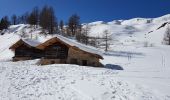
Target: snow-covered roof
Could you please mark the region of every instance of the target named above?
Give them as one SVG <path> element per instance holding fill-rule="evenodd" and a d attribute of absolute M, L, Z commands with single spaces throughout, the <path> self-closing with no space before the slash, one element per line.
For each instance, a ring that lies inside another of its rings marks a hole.
<path fill-rule="evenodd" d="M 102 53 L 97 49 L 91 46 L 89 46 L 79 43 L 75 40 L 64 37 L 60 35 L 56 35 L 54 36 L 45 42 L 37 46 L 37 48 L 42 49 L 43 49 L 50 44 L 55 43 L 55 39 L 56 41 L 57 39 L 62 42 L 66 44 L 67 45 L 72 46 L 70 47 L 75 47 L 81 50 L 95 55 L 101 58 L 103 58 L 102 55 Z"/>
<path fill-rule="evenodd" d="M 28 46 L 33 47 L 35 47 L 41 44 L 43 42 L 36 41 L 38 40 L 28 39 L 24 39 L 22 38 L 19 40 L 10 47 L 10 49 L 14 49 L 18 47 L 20 45 L 24 43 L 25 44 Z"/>
<path fill-rule="evenodd" d="M 91 46 L 89 46 L 79 43 L 76 41 L 72 39 L 67 38 L 60 35 L 56 35 L 56 37 L 60 39 L 62 41 L 72 46 L 74 46 L 84 51 L 95 54 L 100 55 L 102 58 L 102 54 L 101 51 L 100 51 L 97 49 Z"/>
<path fill-rule="evenodd" d="M 35 47 L 41 44 L 43 42 L 36 41 L 38 40 L 26 39 L 20 39 L 29 45 L 33 47 Z"/>
<path fill-rule="evenodd" d="M 103 58 L 102 55 L 102 53 L 97 49 L 91 46 L 89 46 L 79 43 L 75 40 L 64 37 L 60 35 L 56 35 L 52 37 L 51 38 L 44 42 L 39 42 L 38 40 L 28 39 L 21 39 L 10 47 L 10 49 L 14 49 L 18 47 L 19 44 L 20 46 L 20 42 L 23 42 L 27 45 L 31 47 L 34 47 L 40 49 L 42 45 L 43 46 L 47 47 L 46 46 L 45 44 L 48 42 L 49 43 L 53 43 L 50 41 L 57 39 L 58 39 L 64 43 L 72 47 L 76 47 L 81 50 L 95 55 L 101 58 Z"/>

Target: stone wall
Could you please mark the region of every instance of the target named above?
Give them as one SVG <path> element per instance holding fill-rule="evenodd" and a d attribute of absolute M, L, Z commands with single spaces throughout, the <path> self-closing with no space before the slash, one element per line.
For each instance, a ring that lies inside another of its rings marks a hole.
<path fill-rule="evenodd" d="M 13 61 L 21 61 L 28 60 L 32 60 L 32 57 L 13 57 Z"/>
<path fill-rule="evenodd" d="M 42 58 L 39 63 L 39 64 L 43 65 L 54 64 L 66 64 L 66 59 L 44 59 Z"/>

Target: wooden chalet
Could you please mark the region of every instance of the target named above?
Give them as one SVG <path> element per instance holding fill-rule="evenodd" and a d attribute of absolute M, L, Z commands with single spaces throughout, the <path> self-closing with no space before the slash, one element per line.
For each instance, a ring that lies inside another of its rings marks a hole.
<path fill-rule="evenodd" d="M 28 60 L 40 58 L 43 56 L 43 51 L 39 49 L 36 48 L 36 46 L 40 44 L 39 42 L 27 39 L 20 39 L 20 40 L 11 46 L 10 49 L 13 51 L 15 51 L 15 54 L 13 58 L 13 61 L 26 60 Z"/>
<path fill-rule="evenodd" d="M 35 42 L 27 42 L 27 40 L 20 40 L 10 47 L 14 52 L 15 50 L 15 55 L 13 58 L 14 61 L 23 60 L 35 59 L 40 58 L 40 64 L 44 65 L 48 64 L 52 64 L 56 63 L 61 64 L 74 64 L 86 66 L 101 66 L 99 60 L 104 58 L 97 52 L 97 50 L 93 48 L 93 49 L 69 39 L 59 35 L 56 36 L 48 40 L 43 43 Z"/>

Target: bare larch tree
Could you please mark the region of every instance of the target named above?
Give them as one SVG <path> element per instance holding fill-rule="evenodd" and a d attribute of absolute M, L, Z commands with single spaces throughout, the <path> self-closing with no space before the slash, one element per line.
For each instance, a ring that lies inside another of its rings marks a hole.
<path fill-rule="evenodd" d="M 108 30 L 105 30 L 103 35 L 103 39 L 105 48 L 105 51 L 108 51 L 110 45 L 111 39 L 112 41 L 112 36 L 109 31 L 108 33 Z"/>
<path fill-rule="evenodd" d="M 164 39 L 165 43 L 166 44 L 170 45 L 170 28 L 168 24 L 168 28 L 167 26 Z"/>

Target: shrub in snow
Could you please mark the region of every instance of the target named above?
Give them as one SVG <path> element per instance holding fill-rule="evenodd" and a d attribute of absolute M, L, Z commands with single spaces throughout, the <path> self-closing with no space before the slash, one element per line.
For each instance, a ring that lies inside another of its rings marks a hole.
<path fill-rule="evenodd" d="M 144 41 L 144 47 L 149 47 L 149 44 L 147 40 L 145 43 Z"/>
<path fill-rule="evenodd" d="M 147 41 L 144 42 L 144 47 L 154 47 L 154 44 L 152 43 L 150 43 Z"/>
<path fill-rule="evenodd" d="M 170 45 L 170 30 L 169 26 L 168 26 L 165 33 L 163 41 L 164 44 L 169 45 Z"/>

